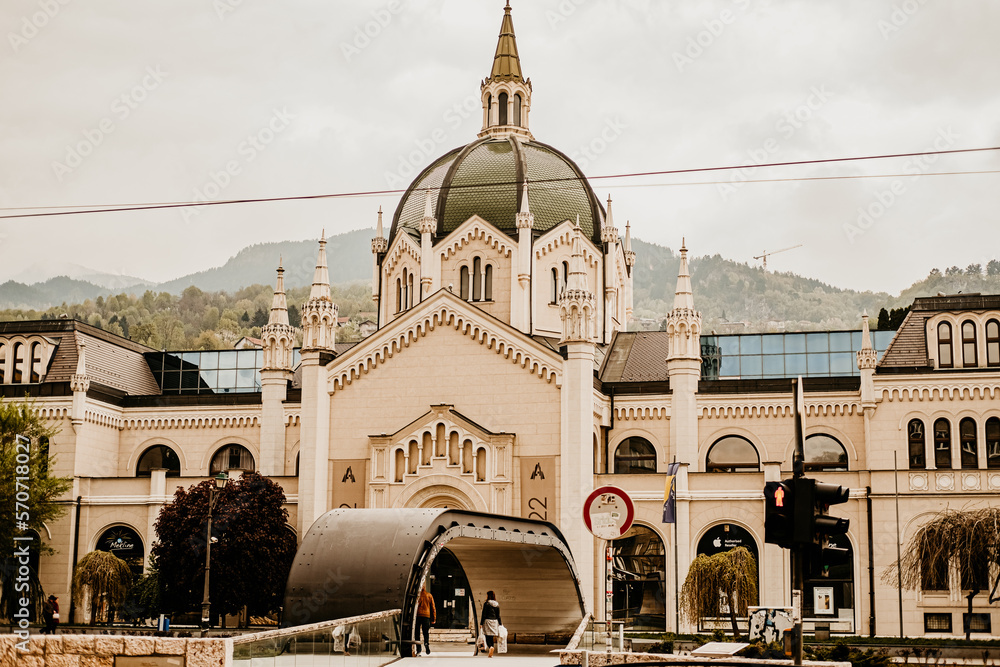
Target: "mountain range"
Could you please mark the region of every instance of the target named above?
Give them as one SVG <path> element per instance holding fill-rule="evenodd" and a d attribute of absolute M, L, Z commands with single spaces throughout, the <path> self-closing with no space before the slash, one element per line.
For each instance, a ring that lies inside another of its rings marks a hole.
<path fill-rule="evenodd" d="M 716 255 L 694 258 L 690 262 L 696 304 L 703 315 L 706 331 L 714 328 L 744 330 L 792 328 L 858 329 L 863 311 L 875 316 L 879 310 L 908 306 L 915 297 L 941 293 L 1000 292 L 1000 264 L 991 261 L 985 274 L 979 265 L 930 271 L 929 276 L 899 294 L 841 289 L 816 280 L 789 273 L 775 273 Z M 222 291 L 231 293 L 252 285 L 274 285 L 276 258 L 281 257 L 287 289 L 310 285 L 315 265 L 316 241 L 308 240 L 250 245 L 222 265 L 157 284 L 138 278 L 105 273 L 79 266 L 62 266 L 66 274 L 29 284 L 12 279 L 0 285 L 0 310 L 36 311 L 122 293 L 140 295 L 148 290 L 178 295 L 186 288 L 193 285 L 206 292 Z M 671 308 L 680 258 L 669 248 L 632 239 L 637 258 L 634 270 L 634 314 L 644 326 L 655 326 Z M 328 238 L 327 252 L 331 283 L 340 284 L 371 280 L 370 229 L 361 229 Z M 17 277 L 24 279 L 43 276 L 41 267 L 35 267 Z"/>

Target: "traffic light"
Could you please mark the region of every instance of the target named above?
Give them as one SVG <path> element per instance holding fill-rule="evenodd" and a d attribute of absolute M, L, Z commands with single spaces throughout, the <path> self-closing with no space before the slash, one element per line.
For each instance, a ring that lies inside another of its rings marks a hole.
<path fill-rule="evenodd" d="M 793 541 L 794 513 L 794 487 L 793 480 L 786 480 L 778 482 L 767 482 L 764 489 L 765 503 L 765 542 L 775 544 L 784 548 L 791 548 Z"/>
<path fill-rule="evenodd" d="M 847 559 L 849 552 L 845 549 L 831 545 L 829 539 L 832 536 L 842 535 L 848 532 L 849 520 L 825 514 L 830 506 L 847 502 L 849 495 L 849 488 L 821 482 L 808 478 L 802 477 L 795 480 L 795 493 L 797 500 L 794 519 L 793 542 L 811 546 L 806 552 L 808 569 L 813 575 L 823 576 L 830 566 L 841 564 Z"/>

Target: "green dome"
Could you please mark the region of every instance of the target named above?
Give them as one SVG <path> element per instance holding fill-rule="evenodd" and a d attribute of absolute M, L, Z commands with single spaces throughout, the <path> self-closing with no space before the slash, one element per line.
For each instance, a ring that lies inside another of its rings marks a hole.
<path fill-rule="evenodd" d="M 449 152 L 435 161 L 417 176 L 400 201 L 393 218 L 390 241 L 402 230 L 419 237 L 419 224 L 425 209 L 425 191 L 430 188 L 436 197 L 433 210 L 437 223 L 436 237 L 447 235 L 473 215 L 478 215 L 512 237 L 517 237 L 516 215 L 520 208 L 525 177 L 529 183 L 529 207 L 534 216 L 534 231 L 544 233 L 566 220 L 575 222 L 578 214 L 582 233 L 596 243 L 600 243 L 600 223 L 605 212 L 581 171 L 568 157 L 546 144 L 509 138 L 484 138 Z"/>

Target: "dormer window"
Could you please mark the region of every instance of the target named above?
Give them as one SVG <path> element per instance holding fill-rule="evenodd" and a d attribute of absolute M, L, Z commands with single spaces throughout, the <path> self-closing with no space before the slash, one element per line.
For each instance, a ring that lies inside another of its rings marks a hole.
<path fill-rule="evenodd" d="M 951 324 L 947 322 L 940 322 L 937 328 L 938 334 L 938 364 L 940 368 L 954 368 L 952 344 L 952 331 Z"/>
<path fill-rule="evenodd" d="M 481 258 L 475 257 L 472 262 L 471 271 L 468 265 L 460 267 L 460 296 L 463 300 L 476 302 L 481 301 L 492 301 L 493 268 L 491 264 L 483 262 Z"/>
<path fill-rule="evenodd" d="M 964 321 L 961 329 L 962 333 L 963 367 L 975 367 L 978 365 L 976 340 L 976 325 L 971 321 Z"/>

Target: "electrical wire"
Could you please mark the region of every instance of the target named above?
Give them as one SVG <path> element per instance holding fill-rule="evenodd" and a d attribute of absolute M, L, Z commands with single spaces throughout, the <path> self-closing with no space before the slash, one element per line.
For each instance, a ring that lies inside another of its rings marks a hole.
<path fill-rule="evenodd" d="M 22 207 L 0 208 L 0 211 L 18 211 L 43 209 L 47 212 L 0 215 L 0 219 L 26 218 L 165 209 L 238 204 L 381 196 L 403 194 L 409 190 L 391 189 L 309 195 L 221 200 L 130 204 Z M 581 181 L 634 178 L 720 171 L 836 163 L 840 162 L 906 158 L 925 156 L 993 151 L 1000 151 L 999 147 L 988 147 L 834 158 L 742 165 L 734 165 L 600 175 L 581 178 L 577 176 L 534 180 L 530 182 L 532 186 L 573 182 L 566 187 L 578 187 Z M 642 184 L 615 187 L 642 187 L 804 181 L 925 176 L 962 175 L 999 173 L 995 170 L 896 174 L 799 177 L 767 179 Z M 517 181 L 497 181 L 464 185 L 448 185 L 449 190 L 470 188 L 498 187 L 508 185 L 518 185 Z"/>

